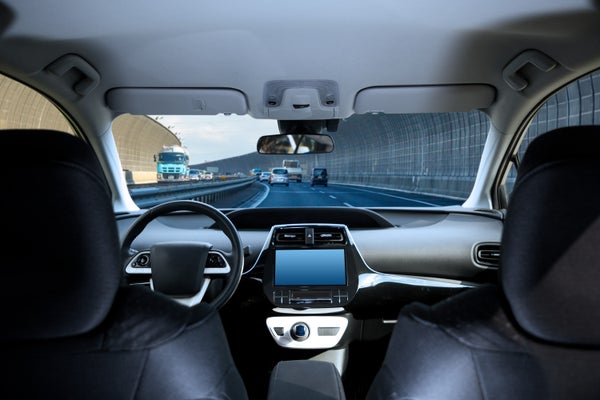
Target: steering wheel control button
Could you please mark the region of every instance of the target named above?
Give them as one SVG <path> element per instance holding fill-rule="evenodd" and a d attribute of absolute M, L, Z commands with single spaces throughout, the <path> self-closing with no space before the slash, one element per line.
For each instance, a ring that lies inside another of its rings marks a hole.
<path fill-rule="evenodd" d="M 304 323 L 302 322 L 298 322 L 292 326 L 291 331 L 290 333 L 292 338 L 297 341 L 302 341 L 307 340 L 310 334 L 310 330 L 308 326 Z"/>
<path fill-rule="evenodd" d="M 148 254 L 140 254 L 135 261 L 134 264 L 135 267 L 147 267 L 149 264 L 150 259 Z"/>
<path fill-rule="evenodd" d="M 219 253 L 209 253 L 206 264 L 206 268 L 225 268 L 226 266 L 226 262 Z"/>
<path fill-rule="evenodd" d="M 283 336 L 284 334 L 284 328 L 282 327 L 274 327 L 273 330 L 277 336 Z"/>

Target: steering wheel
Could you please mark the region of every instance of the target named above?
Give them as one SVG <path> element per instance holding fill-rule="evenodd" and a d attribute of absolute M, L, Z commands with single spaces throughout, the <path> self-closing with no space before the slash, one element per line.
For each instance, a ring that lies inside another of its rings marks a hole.
<path fill-rule="evenodd" d="M 241 279 L 244 261 L 242 244 L 237 230 L 229 218 L 216 208 L 205 203 L 191 200 L 176 200 L 160 204 L 151 208 L 137 218 L 129 228 L 122 241 L 121 252 L 124 261 L 125 277 L 128 281 L 132 277 L 151 274 L 150 284 L 153 290 L 169 295 L 179 302 L 191 306 L 202 301 L 212 278 L 222 278 L 224 285 L 208 304 L 217 308 L 223 306 L 233 295 Z M 150 249 L 136 250 L 130 248 L 133 242 L 149 223 L 158 217 L 178 211 L 190 211 L 210 217 L 231 242 L 231 252 L 213 249 L 210 243 L 191 241 L 168 242 L 156 243 Z"/>

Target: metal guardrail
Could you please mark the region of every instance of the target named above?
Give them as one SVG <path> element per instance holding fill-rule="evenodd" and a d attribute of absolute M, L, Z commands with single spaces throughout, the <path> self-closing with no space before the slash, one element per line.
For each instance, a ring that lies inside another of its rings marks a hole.
<path fill-rule="evenodd" d="M 256 177 L 248 177 L 222 181 L 185 183 L 171 184 L 166 185 L 156 184 L 155 186 L 135 187 L 130 187 L 130 191 L 133 201 L 141 208 L 148 208 L 170 200 L 186 200 L 193 199 L 209 203 L 223 196 L 232 191 L 237 191 L 246 188 L 256 181 Z"/>

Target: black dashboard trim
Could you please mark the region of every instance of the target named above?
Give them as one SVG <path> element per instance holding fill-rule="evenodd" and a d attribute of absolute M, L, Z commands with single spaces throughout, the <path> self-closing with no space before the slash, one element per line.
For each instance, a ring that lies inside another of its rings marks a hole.
<path fill-rule="evenodd" d="M 343 223 L 351 229 L 366 228 L 381 228 L 392 227 L 396 226 L 378 213 L 366 208 L 332 207 L 298 207 L 293 209 L 285 208 L 266 208 L 240 209 L 229 212 L 227 215 L 236 227 L 240 230 L 270 229 L 273 225 L 290 224 L 295 224 L 318 223 L 326 224 L 331 223 L 336 224 Z"/>

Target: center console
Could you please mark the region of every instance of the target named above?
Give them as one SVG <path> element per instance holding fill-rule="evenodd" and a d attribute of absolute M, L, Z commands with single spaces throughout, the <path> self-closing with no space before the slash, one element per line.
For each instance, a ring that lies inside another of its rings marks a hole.
<path fill-rule="evenodd" d="M 291 225 L 278 225 L 273 227 L 257 261 L 263 271 L 263 289 L 265 295 L 273 305 L 274 316 L 267 318 L 267 326 L 275 341 L 282 347 L 308 349 L 330 349 L 338 345 L 350 323 L 344 308 L 355 296 L 358 286 L 358 272 L 363 264 L 360 256 L 353 243 L 346 226 L 333 224 L 296 224 Z"/>
<path fill-rule="evenodd" d="M 265 295 L 275 306 L 296 309 L 342 307 L 350 302 L 356 293 L 358 283 L 355 250 L 351 242 L 346 227 L 339 225 L 285 225 L 273 227 L 270 242 L 263 251 L 264 270 L 263 281 Z"/>

